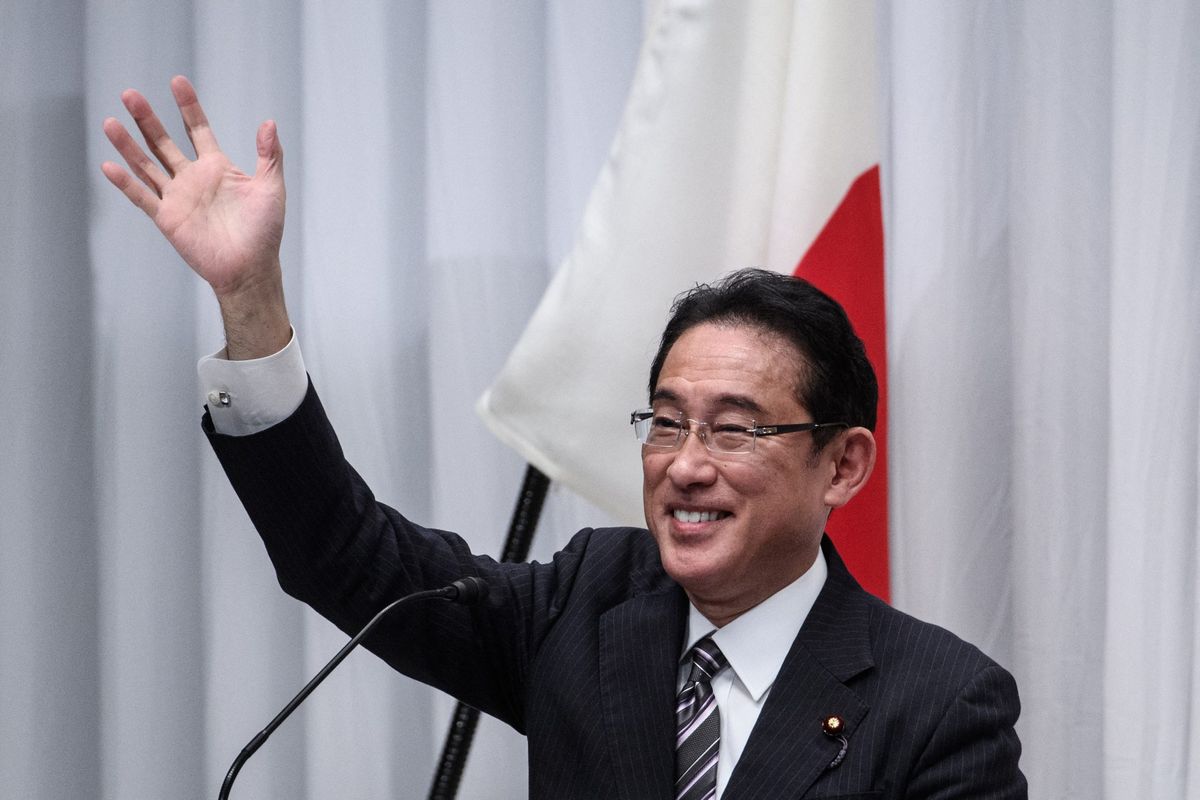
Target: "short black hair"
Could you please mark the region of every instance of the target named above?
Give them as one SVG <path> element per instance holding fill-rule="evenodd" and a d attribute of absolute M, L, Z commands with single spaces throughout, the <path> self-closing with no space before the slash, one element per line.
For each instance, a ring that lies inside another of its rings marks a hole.
<path fill-rule="evenodd" d="M 877 416 L 878 384 L 861 339 L 856 334 L 842 306 L 804 279 L 760 269 L 741 269 L 711 284 L 700 284 L 676 298 L 658 350 L 651 365 L 648 388 L 650 398 L 655 393 L 660 372 L 672 346 L 686 330 L 706 322 L 747 326 L 778 335 L 793 345 L 802 358 L 795 388 L 796 398 L 813 416 L 813 421 L 826 423 L 839 422 L 874 430 Z M 838 429 L 819 429 L 814 432 L 814 448 L 821 449 L 836 435 Z M 770 420 L 765 422 L 793 422 L 789 420 Z"/>

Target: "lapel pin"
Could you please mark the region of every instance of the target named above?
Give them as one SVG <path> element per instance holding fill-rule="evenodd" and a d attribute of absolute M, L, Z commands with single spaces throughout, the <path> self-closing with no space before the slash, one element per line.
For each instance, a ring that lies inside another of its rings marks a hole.
<path fill-rule="evenodd" d="M 839 715 L 829 715 L 823 719 L 821 726 L 823 733 L 827 736 L 838 741 L 841 747 L 837 755 L 828 766 L 829 769 L 837 767 L 844 759 L 848 749 L 848 741 L 844 733 L 844 721 Z"/>

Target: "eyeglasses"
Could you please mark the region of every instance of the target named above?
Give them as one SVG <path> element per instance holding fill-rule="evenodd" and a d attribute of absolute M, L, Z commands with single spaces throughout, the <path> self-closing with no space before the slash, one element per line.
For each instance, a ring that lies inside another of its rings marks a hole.
<path fill-rule="evenodd" d="M 732 416 L 725 416 L 709 423 L 684 417 L 682 412 L 655 412 L 652 408 L 632 412 L 630 420 L 639 441 L 645 446 L 663 449 L 675 449 L 681 447 L 685 436 L 694 431 L 711 452 L 726 454 L 737 454 L 753 452 L 757 437 L 816 430 L 831 427 L 848 427 L 847 423 L 840 422 L 828 423 L 805 423 L 774 425 L 757 425 L 755 421 Z"/>

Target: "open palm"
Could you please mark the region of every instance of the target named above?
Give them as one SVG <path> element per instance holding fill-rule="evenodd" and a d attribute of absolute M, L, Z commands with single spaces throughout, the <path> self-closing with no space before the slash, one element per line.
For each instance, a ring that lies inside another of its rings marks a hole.
<path fill-rule="evenodd" d="M 253 177 L 240 170 L 221 151 L 190 83 L 183 77 L 174 78 L 171 87 L 197 155 L 191 160 L 172 141 L 143 95 L 129 89 L 121 97 L 155 159 L 150 158 L 116 119 L 105 119 L 104 132 L 128 165 L 129 171 L 110 161 L 101 166 L 106 177 L 153 221 L 188 264 L 221 296 L 257 282 L 277 279 L 285 209 L 282 152 L 273 122 L 262 123 L 257 136 L 258 163 Z"/>

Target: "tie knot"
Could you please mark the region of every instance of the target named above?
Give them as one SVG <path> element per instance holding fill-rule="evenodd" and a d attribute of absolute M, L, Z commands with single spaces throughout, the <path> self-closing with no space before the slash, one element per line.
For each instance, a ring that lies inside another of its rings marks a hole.
<path fill-rule="evenodd" d="M 729 663 L 727 659 L 713 640 L 709 637 L 705 637 L 694 645 L 690 651 L 691 663 L 691 669 L 688 682 L 710 682 L 715 675 Z"/>

